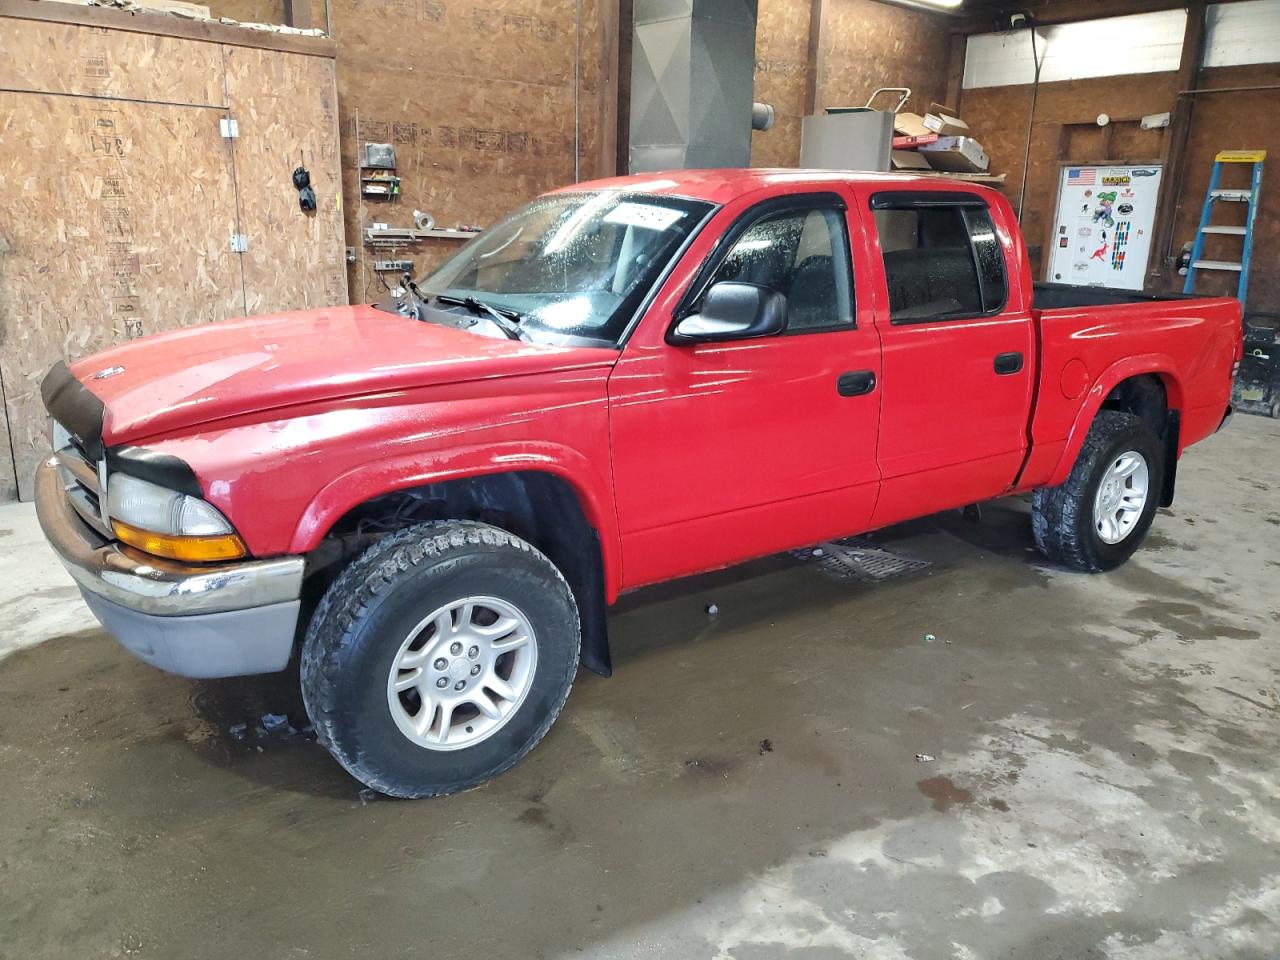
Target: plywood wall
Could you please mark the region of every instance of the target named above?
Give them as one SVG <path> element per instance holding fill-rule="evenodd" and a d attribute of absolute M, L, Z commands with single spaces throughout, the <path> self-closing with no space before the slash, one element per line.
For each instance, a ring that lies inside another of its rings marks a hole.
<path fill-rule="evenodd" d="M 1131 118 L 1173 110 L 1178 91 L 1176 74 L 1165 73 L 1042 84 L 1037 103 L 1023 225 L 1030 243 L 1039 247 L 1056 206 L 1059 145 L 1063 124 L 1084 124 L 1067 145 L 1068 158 L 1080 162 L 1159 159 L 1165 133 L 1118 126 L 1109 151 L 1104 151 L 1101 129 L 1090 126 L 1102 112 L 1116 118 Z M 1280 246 L 1280 123 L 1275 89 L 1218 94 L 1197 98 L 1176 212 L 1173 254 L 1194 236 L 1215 153 L 1222 149 L 1271 148 L 1274 155 L 1266 170 L 1254 249 L 1259 250 L 1251 280 L 1249 309 L 1257 311 L 1280 313 L 1280 273 L 1269 267 L 1265 252 Z M 1029 86 L 1006 86 L 965 90 L 962 112 L 991 157 L 993 172 L 1008 174 L 1004 192 L 1016 201 L 1022 180 L 1022 161 L 1031 94 Z M 1280 83 L 1280 63 L 1204 70 L 1201 87 L 1234 87 Z M 1235 276 L 1201 271 L 1197 288 L 1208 294 L 1235 294 Z M 1238 239 L 1211 237 L 1207 259 L 1240 259 Z M 1166 269 L 1150 288 L 1180 292 L 1184 278 Z M 1227 207 L 1216 214 L 1221 223 L 1243 215 L 1241 208 Z M 1037 279 L 1044 275 L 1039 256 L 1032 258 Z M 1157 267 L 1156 251 L 1150 266 Z"/>
<path fill-rule="evenodd" d="M 880 87 L 911 87 L 914 95 L 905 108 L 924 113 L 931 102 L 945 100 L 949 51 L 949 19 L 872 0 L 828 0 L 827 20 L 824 25 L 823 75 L 819 87 L 819 107 L 863 105 L 872 91 Z"/>
<path fill-rule="evenodd" d="M 218 18 L 224 17 L 245 23 L 285 24 L 285 5 L 283 0 L 210 0 L 204 4 L 209 7 L 213 17 Z M 323 9 L 323 1 L 317 4 Z"/>
<path fill-rule="evenodd" d="M 227 47 L 225 53 L 228 107 L 239 124 L 240 136 L 234 143 L 237 177 L 240 229 L 250 241 L 242 258 L 245 312 L 250 315 L 344 303 L 346 292 L 341 183 L 339 172 L 337 104 L 332 61 L 255 48 Z M 291 174 L 298 165 L 307 167 L 317 198 L 317 211 L 307 214 L 301 213 Z"/>
<path fill-rule="evenodd" d="M 1247 306 L 1250 312 L 1280 313 L 1280 272 L 1276 251 L 1280 251 L 1280 108 L 1280 91 L 1272 89 L 1198 96 L 1193 114 L 1185 171 L 1185 186 L 1178 200 L 1175 233 L 1177 246 L 1194 237 L 1215 153 L 1225 149 L 1269 149 L 1254 237 L 1254 256 Z M 1203 87 L 1235 87 L 1280 84 L 1280 63 L 1209 69 L 1200 78 Z M 1235 295 L 1237 277 L 1203 270 L 1197 274 L 1197 289 L 1207 293 Z M 1207 259 L 1239 260 L 1240 244 L 1234 237 L 1208 237 Z M 1228 204 L 1215 215 L 1216 222 L 1243 225 L 1243 205 Z M 1224 174 L 1224 186 L 1244 186 L 1247 166 Z"/>
<path fill-rule="evenodd" d="M 0 294 L 4 301 L 0 358 L 20 494 L 29 498 L 34 468 L 49 447 L 39 393 L 40 380 L 55 359 L 82 357 L 124 340 L 188 323 L 240 315 L 243 305 L 235 256 L 229 250 L 227 225 L 235 221 L 235 198 L 230 157 L 217 129 L 220 110 L 70 97 L 0 92 L 0 123 L 6 143 L 23 145 L 0 153 L 0 191 L 7 248 L 0 260 Z M 188 204 L 156 203 L 152 192 L 158 182 L 173 196 L 199 197 L 203 211 L 196 217 Z"/>
<path fill-rule="evenodd" d="M 575 180 L 575 124 L 580 180 L 595 176 L 597 96 L 599 90 L 598 13 L 595 0 L 583 2 L 580 31 L 575 0 L 333 0 L 333 34 L 339 45 L 338 82 L 348 238 L 355 243 L 361 227 L 377 221 L 408 228 L 414 208 L 429 212 L 441 226 L 485 225 L 540 193 Z M 357 147 L 368 141 L 393 143 L 403 192 L 396 203 L 359 198 Z M 366 249 L 351 273 L 350 293 L 355 301 L 378 298 L 383 291 L 372 271 L 373 250 Z M 440 240 L 375 255 L 414 258 L 420 271 L 456 251 L 457 241 Z M 575 105 L 575 56 L 581 85 Z"/>
<path fill-rule="evenodd" d="M 334 131 L 336 124 L 333 59 L 120 28 L 0 17 L 0 179 L 0 370 L 8 432 L 0 454 L 0 495 L 31 496 L 34 468 L 48 448 L 47 427 L 38 392 L 40 380 L 54 360 L 78 358 L 127 339 L 181 326 L 257 312 L 346 301 Z M 303 155 L 325 204 L 316 215 L 302 215 L 289 177 Z M 80 18 L 102 16 L 104 23 L 131 22 L 114 11 L 67 8 Z M 242 126 L 239 140 L 223 140 L 218 121 L 233 114 Z M 247 254 L 232 253 L 229 239 L 235 231 L 250 237 Z"/>
<path fill-rule="evenodd" d="M 1134 118 L 1171 109 L 1176 91 L 1176 74 L 1153 74 L 1140 76 L 1102 78 L 1042 84 L 1037 102 L 1022 230 L 1033 247 L 1033 269 L 1035 278 L 1043 279 L 1043 264 L 1039 252 L 1055 212 L 1059 174 L 1059 149 L 1064 123 L 1081 127 L 1066 144 L 1066 159 L 1080 163 L 1127 160 L 1138 162 L 1159 159 L 1163 145 L 1163 132 L 1156 130 L 1113 141 L 1110 151 L 1104 151 L 1102 133 L 1094 121 L 1101 112 L 1116 118 Z M 1028 86 L 1004 86 L 964 90 L 961 112 L 990 157 L 992 173 L 1008 175 L 1003 191 L 1016 202 L 1022 183 L 1022 164 L 1031 97 Z"/>
<path fill-rule="evenodd" d="M 862 105 L 876 88 L 887 86 L 913 87 L 914 95 L 906 108 L 924 112 L 931 101 L 944 99 L 949 51 L 948 19 L 871 0 L 824 0 L 824 9 L 816 86 L 817 110 L 835 106 Z M 752 166 L 794 166 L 799 162 L 801 121 L 804 115 L 809 72 L 810 0 L 759 0 L 756 48 L 755 99 L 773 104 L 777 118 L 772 131 L 752 133 Z"/>
<path fill-rule="evenodd" d="M 805 113 L 806 90 L 809 79 L 808 49 L 810 26 L 810 0 L 759 0 L 755 56 L 755 100 L 773 105 L 775 112 L 775 124 L 770 131 L 754 131 L 752 135 L 751 164 L 758 167 L 777 167 L 796 166 L 799 161 L 801 120 Z"/>

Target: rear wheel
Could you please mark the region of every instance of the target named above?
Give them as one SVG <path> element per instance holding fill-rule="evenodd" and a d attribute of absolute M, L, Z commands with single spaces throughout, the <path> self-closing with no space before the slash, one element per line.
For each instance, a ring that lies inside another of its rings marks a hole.
<path fill-rule="evenodd" d="M 328 590 L 311 621 L 303 648 L 301 674 L 304 700 L 321 742 L 352 775 L 375 790 L 401 798 L 447 794 L 477 785 L 513 766 L 539 742 L 563 707 L 576 672 L 580 641 L 578 612 L 570 589 L 552 562 L 526 542 L 498 528 L 466 521 L 415 525 L 381 541 L 350 565 Z"/>
<path fill-rule="evenodd" d="M 1160 499 L 1164 460 L 1160 442 L 1146 424 L 1136 416 L 1118 411 L 1102 411 L 1097 415 L 1068 479 L 1059 486 L 1036 491 L 1033 501 L 1032 524 L 1037 546 L 1047 557 L 1072 568 L 1093 572 L 1113 569 L 1127 560 L 1140 546 L 1149 529 Z"/>

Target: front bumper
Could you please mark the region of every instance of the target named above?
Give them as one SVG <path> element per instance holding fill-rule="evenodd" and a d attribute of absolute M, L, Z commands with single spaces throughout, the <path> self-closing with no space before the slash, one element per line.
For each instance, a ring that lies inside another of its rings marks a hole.
<path fill-rule="evenodd" d="M 73 511 L 54 459 L 40 466 L 36 484 L 36 512 L 44 534 L 82 592 L 89 607 L 105 628 L 136 656 L 160 668 L 183 676 L 205 678 L 273 672 L 285 668 L 291 655 L 299 614 L 304 562 L 301 557 L 189 566 L 152 557 L 102 538 Z"/>

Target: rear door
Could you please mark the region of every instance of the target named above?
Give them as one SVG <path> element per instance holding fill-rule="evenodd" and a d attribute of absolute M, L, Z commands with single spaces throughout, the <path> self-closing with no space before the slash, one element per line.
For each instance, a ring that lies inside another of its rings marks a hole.
<path fill-rule="evenodd" d="M 1012 485 L 1024 459 L 1035 368 L 1033 319 L 1022 295 L 1019 248 L 1001 209 L 992 209 L 982 193 L 938 190 L 864 190 L 862 201 L 875 223 L 876 323 L 883 346 L 882 409 L 877 453 L 883 484 L 873 521 L 878 526 L 997 496 Z"/>
<path fill-rule="evenodd" d="M 851 248 L 866 256 L 862 225 L 843 191 L 789 195 L 750 205 L 744 202 L 721 211 L 703 233 L 703 249 L 691 249 L 675 272 L 680 287 L 664 289 L 627 344 L 609 382 L 611 431 L 617 508 L 627 588 L 715 567 L 866 528 L 879 484 L 874 452 L 878 415 L 879 343 L 870 312 L 870 298 L 856 289 Z M 787 297 L 787 327 L 781 335 L 749 340 L 673 344 L 666 341 L 676 318 L 695 311 L 709 285 L 725 280 L 765 286 Z"/>

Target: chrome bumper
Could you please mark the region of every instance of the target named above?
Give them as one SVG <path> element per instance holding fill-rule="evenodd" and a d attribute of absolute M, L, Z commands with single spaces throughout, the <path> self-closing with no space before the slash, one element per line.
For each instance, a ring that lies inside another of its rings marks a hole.
<path fill-rule="evenodd" d="M 39 523 L 56 554 L 77 583 L 89 608 L 104 626 L 129 651 L 157 668 L 188 677 L 207 678 L 266 673 L 284 669 L 292 653 L 301 607 L 300 597 L 305 563 L 301 557 L 209 565 L 185 565 L 151 557 L 103 538 L 75 512 L 54 458 L 39 467 L 36 486 L 36 506 Z"/>
<path fill-rule="evenodd" d="M 53 458 L 40 465 L 36 481 L 36 510 L 43 532 L 69 573 L 83 589 L 136 612 L 171 617 L 239 610 L 299 600 L 305 565 L 301 557 L 205 565 L 189 565 L 153 558 L 104 540 L 73 511 Z"/>

